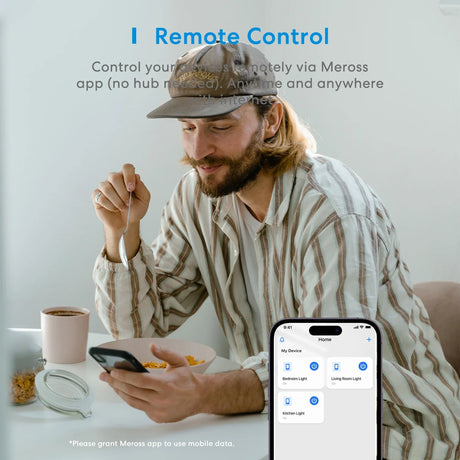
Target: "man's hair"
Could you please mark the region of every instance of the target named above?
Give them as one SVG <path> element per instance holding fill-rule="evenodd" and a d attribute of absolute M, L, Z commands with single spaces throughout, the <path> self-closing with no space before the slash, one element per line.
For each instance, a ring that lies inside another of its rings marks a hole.
<path fill-rule="evenodd" d="M 299 162 L 308 155 L 316 152 L 316 141 L 308 128 L 299 118 L 294 110 L 285 100 L 278 96 L 254 96 L 250 102 L 254 105 L 259 116 L 262 120 L 266 116 L 275 102 L 280 102 L 283 109 L 282 119 L 277 133 L 272 137 L 265 140 L 260 150 L 262 154 L 261 160 L 262 170 L 268 170 L 276 176 L 298 165 Z"/>

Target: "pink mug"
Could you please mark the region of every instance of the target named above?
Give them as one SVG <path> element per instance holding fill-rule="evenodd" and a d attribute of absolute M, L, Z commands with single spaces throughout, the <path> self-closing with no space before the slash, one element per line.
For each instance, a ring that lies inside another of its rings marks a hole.
<path fill-rule="evenodd" d="M 90 313 L 88 309 L 77 307 L 59 306 L 55 307 L 46 308 L 41 311 L 41 323 L 43 356 L 49 363 L 70 364 L 81 362 L 86 359 L 89 326 L 89 317 Z"/>

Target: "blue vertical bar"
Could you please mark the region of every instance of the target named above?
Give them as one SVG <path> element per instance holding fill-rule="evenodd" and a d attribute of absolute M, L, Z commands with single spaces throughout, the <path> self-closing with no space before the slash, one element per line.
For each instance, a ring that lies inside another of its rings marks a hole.
<path fill-rule="evenodd" d="M 137 44 L 137 29 L 136 27 L 132 27 L 132 44 Z"/>

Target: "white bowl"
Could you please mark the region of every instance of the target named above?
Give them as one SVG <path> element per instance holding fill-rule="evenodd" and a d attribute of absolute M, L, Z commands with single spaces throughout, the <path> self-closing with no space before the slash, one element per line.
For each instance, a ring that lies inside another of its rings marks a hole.
<path fill-rule="evenodd" d="M 142 363 L 151 361 L 158 362 L 163 362 L 163 360 L 152 355 L 149 344 L 154 343 L 159 346 L 170 350 L 183 356 L 190 355 L 194 357 L 196 361 L 205 361 L 204 363 L 190 366 L 190 369 L 195 373 L 203 374 L 215 358 L 216 354 L 215 350 L 208 346 L 193 342 L 183 340 L 163 338 L 133 338 L 108 342 L 98 345 L 100 347 L 120 350 L 124 350 L 129 352 Z M 153 374 L 160 374 L 164 372 L 165 368 L 155 368 L 157 369 L 148 368 L 148 371 Z"/>

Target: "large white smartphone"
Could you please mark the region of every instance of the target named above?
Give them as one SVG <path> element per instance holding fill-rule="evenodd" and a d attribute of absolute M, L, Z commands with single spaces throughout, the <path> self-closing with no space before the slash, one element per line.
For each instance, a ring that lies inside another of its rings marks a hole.
<path fill-rule="evenodd" d="M 381 460 L 381 336 L 377 325 L 373 321 L 357 318 L 304 318 L 281 320 L 273 326 L 270 336 L 270 398 L 269 403 L 270 425 L 270 460 L 294 460 L 298 459 L 329 460 L 345 459 L 360 460 Z"/>

